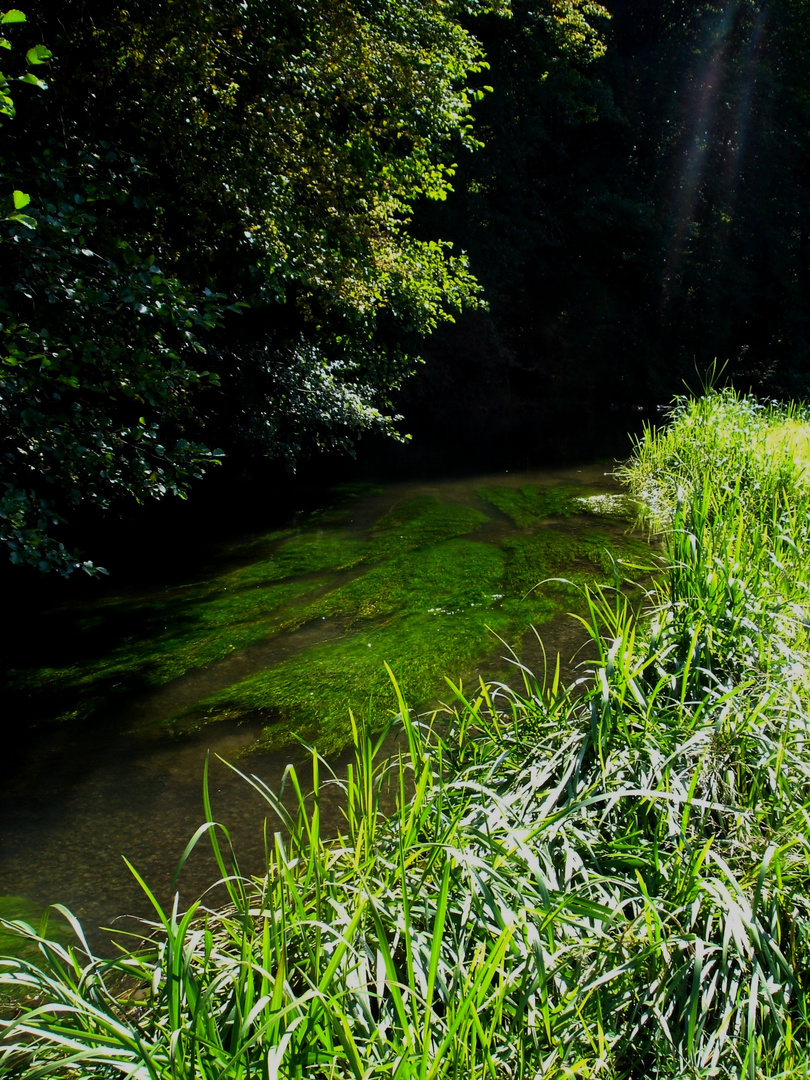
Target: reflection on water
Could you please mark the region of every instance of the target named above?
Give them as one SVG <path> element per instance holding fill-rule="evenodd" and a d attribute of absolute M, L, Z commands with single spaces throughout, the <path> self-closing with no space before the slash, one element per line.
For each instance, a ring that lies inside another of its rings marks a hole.
<path fill-rule="evenodd" d="M 345 634 L 340 622 L 324 620 L 249 646 L 130 702 L 124 710 L 77 731 L 66 724 L 47 731 L 21 763 L 8 761 L 0 802 L 3 824 L 0 846 L 0 895 L 22 895 L 38 903 L 62 902 L 80 917 L 95 948 L 106 948 L 107 936 L 94 931 L 123 914 L 149 917 L 150 907 L 123 861 L 125 855 L 165 903 L 169 898 L 169 884 L 186 843 L 204 817 L 202 791 L 204 762 L 210 758 L 210 787 L 214 816 L 230 832 L 243 872 L 259 873 L 263 866 L 263 824 L 269 810 L 258 794 L 218 758 L 233 760 L 257 738 L 257 724 L 221 724 L 177 738 L 154 724 L 154 720 L 180 711 L 217 688 L 265 668 L 302 649 Z M 493 485 L 578 485 L 598 491 L 616 490 L 602 463 L 588 469 L 480 477 L 436 483 L 400 484 L 356 501 L 342 526 L 361 534 L 396 504 L 421 495 L 434 495 L 444 502 L 474 503 L 476 490 Z M 558 650 L 567 664 L 567 678 L 575 672 L 570 663 L 588 635 L 572 618 L 559 616 L 541 630 L 544 649 L 532 633 L 526 636 L 520 660 L 541 673 L 546 652 L 552 670 Z M 198 896 L 218 875 L 208 845 L 202 841 L 184 869 L 178 884 L 184 900 Z M 279 789 L 286 764 L 296 754 L 287 751 L 239 759 L 239 767 L 262 778 L 272 788 Z M 490 505 L 488 522 L 475 531 L 474 539 L 496 542 L 516 529 Z M 323 792 L 321 811 L 325 829 L 335 831 L 340 823 L 339 791 L 333 787 Z M 504 648 L 494 640 L 492 656 L 467 675 L 467 685 L 503 666 Z M 267 829 L 271 835 L 279 824 L 270 818 Z M 339 773 L 348 756 L 333 763 Z M 245 550 L 244 539 L 233 550 Z"/>

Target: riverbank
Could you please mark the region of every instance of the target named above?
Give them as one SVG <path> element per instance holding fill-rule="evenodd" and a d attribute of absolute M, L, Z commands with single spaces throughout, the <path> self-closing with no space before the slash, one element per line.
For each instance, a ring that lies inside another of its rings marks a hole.
<path fill-rule="evenodd" d="M 802 414 L 722 393 L 679 406 L 665 432 L 646 434 L 625 474 L 631 489 L 643 493 L 665 535 L 667 552 L 657 588 L 639 614 L 618 591 L 594 585 L 584 620 L 598 653 L 588 678 L 566 688 L 553 674 L 540 685 L 527 672 L 522 686 L 483 685 L 473 696 L 461 692 L 433 730 L 425 730 L 399 701 L 407 748 L 394 763 L 381 753 L 382 742 L 356 729 L 354 766 L 343 781 L 348 814 L 339 841 L 322 835 L 319 792 L 328 779 L 313 758 L 314 800 L 301 794 L 292 812 L 257 781 L 252 781 L 289 832 L 268 837 L 268 876 L 253 881 L 240 875 L 225 834 L 209 825 L 197 840 L 211 839 L 232 906 L 212 912 L 193 906 L 185 916 L 156 908 L 153 944 L 111 962 L 45 943 L 42 969 L 21 961 L 3 961 L 2 985 L 50 1004 L 6 1023 L 4 1068 L 22 1073 L 77 1053 L 82 1076 L 102 1076 L 114 1069 L 144 1076 L 517 1077 L 805 1077 L 810 959 L 810 685 L 808 681 L 810 494 L 805 478 L 810 430 Z"/>

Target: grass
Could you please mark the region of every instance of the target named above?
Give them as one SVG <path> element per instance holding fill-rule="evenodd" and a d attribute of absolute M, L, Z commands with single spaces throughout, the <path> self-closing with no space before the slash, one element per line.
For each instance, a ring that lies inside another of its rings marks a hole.
<path fill-rule="evenodd" d="M 184 913 L 155 906 L 149 937 L 107 961 L 18 927 L 41 959 L 0 961 L 0 984 L 33 996 L 40 1004 L 1 1021 L 0 1071 L 10 1076 L 197 1078 L 297 1077 L 412 1080 L 603 1077 L 607 1080 L 807 1078 L 810 975 L 810 721 L 807 661 L 810 499 L 800 466 L 784 465 L 782 427 L 797 416 L 770 406 L 764 428 L 750 423 L 754 402 L 725 393 L 707 402 L 681 403 L 673 419 L 682 434 L 648 432 L 627 472 L 661 510 L 670 491 L 665 568 L 641 613 L 612 588 L 589 589 L 584 620 L 597 656 L 573 687 L 562 686 L 556 673 L 539 683 L 526 671 L 516 688 L 486 682 L 470 694 L 450 682 L 438 724 L 413 716 L 394 682 L 391 723 L 401 730 L 400 752 L 392 760 L 366 728 L 353 727 L 354 761 L 346 776 L 335 776 L 313 751 L 314 794 L 305 794 L 293 769 L 286 780 L 299 797 L 292 812 L 255 777 L 245 776 L 278 817 L 278 831 L 267 835 L 267 873 L 246 879 L 208 800 L 206 821 L 189 844 L 212 842 L 231 901 L 225 910 L 205 910 L 204 898 Z M 346 810 L 340 836 L 322 835 L 318 797 L 326 783 L 342 786 Z M 740 467 L 733 474 L 687 471 L 722 443 L 722 454 Z M 715 408 L 723 410 L 725 432 L 695 421 Z M 779 452 L 762 453 L 771 438 Z"/>
<path fill-rule="evenodd" d="M 700 494 L 706 482 L 721 487 L 738 484 L 746 503 L 754 513 L 772 506 L 781 492 L 793 490 L 802 479 L 810 461 L 810 421 L 798 406 L 766 403 L 727 390 L 708 394 L 698 399 L 679 399 L 672 408 L 667 426 L 657 431 L 647 427 L 624 474 L 632 494 L 647 506 L 652 522 L 661 526 L 672 518 L 680 501 Z"/>
<path fill-rule="evenodd" d="M 51 913 L 47 910 L 43 910 L 24 897 L 4 895 L 0 897 L 0 956 L 23 946 L 22 954 L 33 960 L 37 954 L 35 948 L 26 947 L 19 934 L 14 931 L 5 931 L 4 926 L 17 921 L 21 921 L 28 925 L 37 925 L 44 933 L 47 928 L 47 916 Z M 42 922 L 44 915 L 46 920 Z"/>

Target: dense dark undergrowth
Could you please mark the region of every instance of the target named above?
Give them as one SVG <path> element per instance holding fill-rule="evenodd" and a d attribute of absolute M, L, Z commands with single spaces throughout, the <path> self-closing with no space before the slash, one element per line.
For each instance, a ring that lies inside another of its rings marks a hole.
<path fill-rule="evenodd" d="M 573 687 L 521 672 L 516 689 L 490 683 L 471 696 L 454 687 L 438 723 L 418 721 L 400 698 L 401 753 L 391 760 L 378 741 L 355 728 L 355 763 L 345 779 L 316 774 L 315 796 L 300 794 L 297 817 L 255 778 L 246 777 L 279 814 L 279 832 L 267 838 L 267 875 L 255 881 L 241 876 L 226 833 L 209 819 L 194 839 L 211 838 L 232 900 L 227 910 L 156 910 L 150 938 L 110 962 L 50 941 L 22 923 L 15 930 L 39 950 L 39 960 L 2 960 L 1 986 L 19 1002 L 4 1018 L 0 1070 L 11 1076 L 256 1077 L 622 1077 L 805 1077 L 810 971 L 810 779 L 807 654 L 809 493 L 802 474 L 808 434 L 800 415 L 723 393 L 678 407 L 666 432 L 646 434 L 626 472 L 631 486 L 647 495 L 666 533 L 667 555 L 657 587 L 640 615 L 609 589 L 591 590 L 585 621 L 599 655 Z M 324 783 L 341 783 L 346 795 L 346 825 L 338 839 L 321 835 L 318 793 Z M 381 809 L 391 790 L 398 796 L 393 816 Z"/>

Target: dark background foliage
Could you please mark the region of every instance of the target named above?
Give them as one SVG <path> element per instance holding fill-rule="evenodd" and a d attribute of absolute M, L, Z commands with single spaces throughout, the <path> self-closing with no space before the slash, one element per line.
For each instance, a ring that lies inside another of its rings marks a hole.
<path fill-rule="evenodd" d="M 530 455 L 560 441 L 559 428 L 581 427 L 584 439 L 600 414 L 609 429 L 611 414 L 628 424 L 634 411 L 649 413 L 687 385 L 696 390 L 716 361 L 738 385 L 768 395 L 803 396 L 807 388 L 808 239 L 807 224 L 807 5 L 782 3 L 646 4 L 615 0 L 609 22 L 598 23 L 606 44 L 605 56 L 585 64 L 576 55 L 558 54 L 553 37 L 530 5 L 516 3 L 511 21 L 488 20 L 482 38 L 492 68 L 487 77 L 495 89 L 477 110 L 484 150 L 463 158 L 452 208 L 455 236 L 466 248 L 489 303 L 489 313 L 473 312 L 431 342 L 426 376 L 410 385 L 408 406 L 433 426 L 454 398 L 446 390 L 460 387 L 457 430 L 485 431 L 503 443 L 521 441 Z"/>
<path fill-rule="evenodd" d="M 68 572 L 85 561 L 71 549 L 77 536 L 167 493 L 183 494 L 223 450 L 225 480 L 208 481 L 208 500 L 238 489 L 278 497 L 281 472 L 315 458 L 321 476 L 332 468 L 324 454 L 354 449 L 387 470 L 506 466 L 612 450 L 622 432 L 719 363 L 736 384 L 769 395 L 804 395 L 808 380 L 808 5 L 804 0 L 612 1 L 609 12 L 588 0 L 420 5 L 397 3 L 238 3 L 228 0 L 58 6 L 37 0 L 11 38 L 8 73 L 24 74 L 28 47 L 44 41 L 52 48 L 47 91 L 11 83 L 18 114 L 3 121 L 0 166 L 6 191 L 19 187 L 32 197 L 23 215 L 5 215 L 0 288 L 4 351 L 0 397 L 5 533 L 13 559 Z"/>

